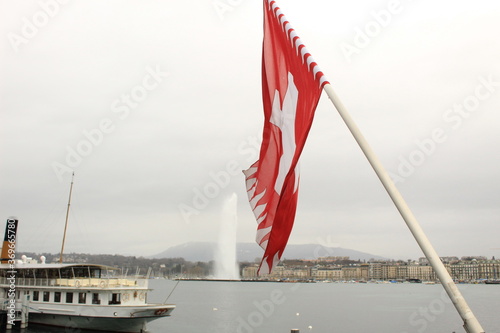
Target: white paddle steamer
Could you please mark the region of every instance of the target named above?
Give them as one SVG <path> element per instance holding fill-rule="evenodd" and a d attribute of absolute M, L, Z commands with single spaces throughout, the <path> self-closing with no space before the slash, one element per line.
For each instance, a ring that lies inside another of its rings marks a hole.
<path fill-rule="evenodd" d="M 64 231 L 59 263 L 47 264 L 43 256 L 40 263 L 23 255 L 22 260 L 15 260 L 15 248 L 18 219 L 14 217 L 8 217 L 0 260 L 0 312 L 7 320 L 7 327 L 12 327 L 16 319 L 21 319 L 22 326 L 32 323 L 76 329 L 98 330 L 112 332 L 146 332 L 146 324 L 153 320 L 169 316 L 176 307 L 172 304 L 147 304 L 147 295 L 149 291 L 147 278 L 120 277 L 115 275 L 117 269 L 103 265 L 63 263 L 63 256 L 73 184 L 72 178 L 70 190 Z"/>
<path fill-rule="evenodd" d="M 0 301 L 6 314 L 9 314 L 9 304 L 15 303 L 16 310 L 20 310 L 23 306 L 23 299 L 27 297 L 29 301 L 24 305 L 29 307 L 29 323 L 33 323 L 71 328 L 98 330 L 116 332 L 145 332 L 147 323 L 158 318 L 170 316 L 176 305 L 170 304 L 147 304 L 148 286 L 148 280 L 144 278 L 122 278 L 113 276 L 114 268 L 100 265 L 86 264 L 47 264 L 43 261 L 39 263 L 24 257 L 22 261 L 15 263 L 14 268 L 9 264 L 0 264 Z"/>

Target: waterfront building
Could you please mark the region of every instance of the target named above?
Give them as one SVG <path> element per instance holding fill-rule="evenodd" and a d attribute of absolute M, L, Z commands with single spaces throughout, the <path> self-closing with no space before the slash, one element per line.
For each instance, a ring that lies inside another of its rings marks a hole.
<path fill-rule="evenodd" d="M 315 279 L 316 280 L 330 280 L 334 281 L 343 279 L 342 268 L 341 266 L 328 266 L 324 267 L 320 266 L 316 266 L 311 269 L 311 278 Z"/>
<path fill-rule="evenodd" d="M 365 263 L 353 262 L 346 264 L 333 264 L 333 260 L 326 261 L 322 257 L 315 266 L 310 267 L 304 263 L 311 263 L 310 259 L 306 261 L 295 260 L 289 264 L 280 263 L 269 277 L 278 279 L 317 280 L 347 281 L 392 280 L 405 281 L 409 280 L 434 281 L 438 280 L 433 268 L 425 260 L 411 261 L 381 261 Z M 485 280 L 500 280 L 500 260 L 493 259 L 489 260 L 478 257 L 465 257 L 461 260 L 456 257 L 444 257 L 448 261 L 444 264 L 453 279 L 457 281 L 474 282 Z M 252 279 L 257 277 L 257 265 L 242 268 L 242 277 Z M 351 261 L 343 257 L 341 261 Z"/>
<path fill-rule="evenodd" d="M 500 260 L 484 260 L 479 263 L 478 267 L 478 271 L 479 279 L 487 279 L 496 280 L 500 279 Z"/>

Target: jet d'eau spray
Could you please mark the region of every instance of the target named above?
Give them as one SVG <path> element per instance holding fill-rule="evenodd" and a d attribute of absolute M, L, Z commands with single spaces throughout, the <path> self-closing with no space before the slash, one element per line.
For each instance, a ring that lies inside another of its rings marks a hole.
<path fill-rule="evenodd" d="M 214 279 L 235 280 L 239 280 L 240 277 L 236 254 L 236 240 L 237 218 L 237 196 L 234 192 L 224 203 L 221 216 L 219 238 L 215 256 L 215 272 Z"/>

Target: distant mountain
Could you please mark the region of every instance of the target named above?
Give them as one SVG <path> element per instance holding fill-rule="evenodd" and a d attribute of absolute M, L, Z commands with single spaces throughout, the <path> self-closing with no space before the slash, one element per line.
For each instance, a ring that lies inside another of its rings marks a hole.
<path fill-rule="evenodd" d="M 282 259 L 314 259 L 319 257 L 334 256 L 346 256 L 353 260 L 386 259 L 380 256 L 375 255 L 354 250 L 337 247 L 327 247 L 317 244 L 288 244 Z M 191 242 L 171 247 L 161 253 L 151 256 L 151 258 L 184 258 L 185 260 L 194 262 L 198 261 L 207 262 L 215 259 L 215 254 L 217 247 L 217 243 L 213 242 Z M 253 261 L 257 258 L 262 258 L 263 250 L 255 243 L 237 243 L 237 261 Z"/>

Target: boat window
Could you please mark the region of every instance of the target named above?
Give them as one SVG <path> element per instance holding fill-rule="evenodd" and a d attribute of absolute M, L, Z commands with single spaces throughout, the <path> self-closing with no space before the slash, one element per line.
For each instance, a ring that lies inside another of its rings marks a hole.
<path fill-rule="evenodd" d="M 55 292 L 54 295 L 54 302 L 58 302 L 57 303 L 61 302 L 61 292 Z"/>
<path fill-rule="evenodd" d="M 65 267 L 60 270 L 60 274 L 61 278 L 66 278 L 64 279 L 72 278 L 73 276 L 72 271 L 70 267 Z"/>
<path fill-rule="evenodd" d="M 72 267 L 74 274 L 75 277 L 86 278 L 90 277 L 88 267 L 82 266 L 84 267 Z"/>
<path fill-rule="evenodd" d="M 121 304 L 120 295 L 119 293 L 112 293 L 112 297 L 110 301 L 109 300 L 109 304 Z"/>
<path fill-rule="evenodd" d="M 90 267 L 90 276 L 93 278 L 101 278 L 101 269 L 96 267 L 92 267 L 91 269 Z"/>
<path fill-rule="evenodd" d="M 51 279 L 58 278 L 60 277 L 59 270 L 57 269 L 51 269 L 47 270 L 47 278 Z"/>
<path fill-rule="evenodd" d="M 66 303 L 73 303 L 73 292 L 67 292 L 66 295 Z"/>
<path fill-rule="evenodd" d="M 45 302 L 49 302 L 50 296 L 50 292 L 48 291 L 44 291 L 43 294 L 43 301 Z"/>
<path fill-rule="evenodd" d="M 93 293 L 92 300 L 92 304 L 100 304 L 99 295 L 98 293 Z"/>
<path fill-rule="evenodd" d="M 39 291 L 33 291 L 33 301 L 38 301 L 39 299 Z"/>
<path fill-rule="evenodd" d="M 85 304 L 86 302 L 86 293 L 80 292 L 79 295 L 79 301 L 77 301 L 81 304 Z"/>

